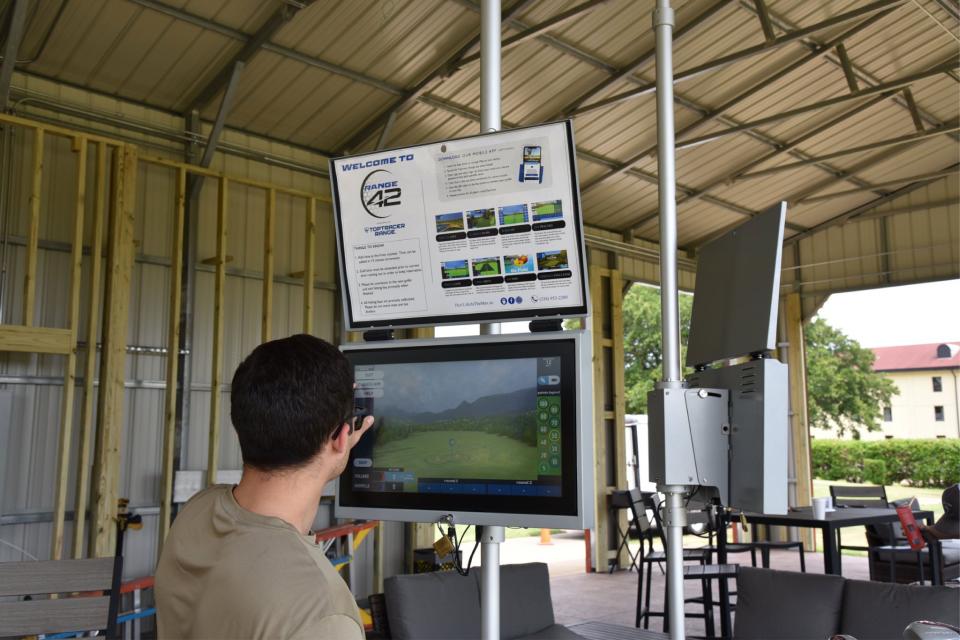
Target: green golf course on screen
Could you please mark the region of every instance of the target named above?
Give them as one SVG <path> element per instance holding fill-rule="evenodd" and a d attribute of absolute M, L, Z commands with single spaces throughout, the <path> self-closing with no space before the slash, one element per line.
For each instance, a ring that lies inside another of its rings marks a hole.
<path fill-rule="evenodd" d="M 419 478 L 434 478 L 469 480 L 537 480 L 539 464 L 537 441 L 537 388 L 526 381 L 536 381 L 536 361 L 532 359 L 441 363 L 409 363 L 376 367 L 382 376 L 376 386 L 383 394 L 376 401 L 372 454 L 373 468 L 399 470 L 412 474 L 413 479 L 404 484 L 404 491 L 416 491 Z"/>

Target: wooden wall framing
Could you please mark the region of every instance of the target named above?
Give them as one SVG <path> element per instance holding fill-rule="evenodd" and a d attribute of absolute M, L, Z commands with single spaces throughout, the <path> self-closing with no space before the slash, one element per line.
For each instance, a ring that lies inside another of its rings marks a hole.
<path fill-rule="evenodd" d="M 595 571 L 606 571 L 610 562 L 617 561 L 621 567 L 630 565 L 624 550 L 619 558 L 615 557 L 617 546 L 617 526 L 626 531 L 626 513 L 610 511 L 609 496 L 614 490 L 627 488 L 626 464 L 623 317 L 622 312 L 623 282 L 620 272 L 615 269 L 604 268 L 591 264 L 589 271 L 593 315 L 592 319 L 594 379 L 594 397 L 595 413 L 594 424 L 596 524 L 594 567 Z"/>
<path fill-rule="evenodd" d="M 188 181 L 193 175 L 218 180 L 215 322 L 215 391 L 223 382 L 223 325 L 230 184 L 237 184 L 266 191 L 261 341 L 271 339 L 274 272 L 274 228 L 278 193 L 303 201 L 305 210 L 303 280 L 303 332 L 313 331 L 317 205 L 330 199 L 319 194 L 223 173 L 209 168 L 141 154 L 139 148 L 123 141 L 0 113 L 0 126 L 23 128 L 31 134 L 30 179 L 21 324 L 0 324 L 0 351 L 63 355 L 65 361 L 59 423 L 53 521 L 50 558 L 64 557 L 64 535 L 70 485 L 70 466 L 76 465 L 72 556 L 112 556 L 120 472 L 120 440 L 123 427 L 127 333 L 135 249 L 133 234 L 136 211 L 136 178 L 140 162 L 162 166 L 175 171 L 176 196 L 170 260 L 170 293 L 167 326 L 166 383 L 163 419 L 159 540 L 161 545 L 171 520 L 176 431 L 178 362 L 182 306 L 180 279 L 185 252 L 186 202 Z M 70 277 L 66 327 L 37 326 L 37 270 L 44 205 L 45 148 L 52 137 L 69 138 L 76 158 L 69 271 Z M 208 477 L 215 476 L 219 446 L 219 401 L 211 404 Z M 92 232 L 90 239 L 89 295 L 83 300 L 81 291 L 85 223 L 89 219 Z M 88 353 L 82 364 L 82 402 L 76 416 L 73 408 L 77 382 L 78 342 L 83 342 Z M 90 318 L 82 337 L 78 334 L 81 308 Z M 79 423 L 77 452 L 71 451 L 74 422 Z M 88 155 L 93 156 L 92 182 L 88 182 Z M 97 344 L 102 345 L 97 386 Z M 88 509 L 91 534 L 86 536 Z"/>

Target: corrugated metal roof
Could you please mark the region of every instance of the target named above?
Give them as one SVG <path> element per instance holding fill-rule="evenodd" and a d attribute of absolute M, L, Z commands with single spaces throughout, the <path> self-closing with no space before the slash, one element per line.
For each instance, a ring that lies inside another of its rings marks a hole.
<path fill-rule="evenodd" d="M 222 70 L 269 18 L 286 5 L 289 18 L 248 61 L 227 123 L 229 127 L 330 152 L 371 148 L 381 132 L 375 124 L 408 92 L 479 34 L 479 4 L 473 0 L 419 0 L 314 2 L 301 9 L 275 0 L 66 0 L 58 20 L 60 4 L 44 0 L 30 18 L 21 55 L 39 54 L 24 70 L 177 112 L 182 110 Z M 812 3 L 802 0 L 767 0 L 777 36 L 832 20 L 802 37 L 766 47 L 755 3 L 744 0 L 693 0 L 677 4 L 677 31 L 717 5 L 711 16 L 676 40 L 674 62 L 678 74 L 751 47 L 763 50 L 676 83 L 676 116 L 680 142 L 851 92 L 838 52 L 822 45 L 851 31 L 844 43 L 860 90 L 955 60 L 957 20 L 933 0 L 880 4 L 857 0 Z M 874 201 L 885 201 L 899 186 L 869 187 L 899 178 L 941 171 L 957 163 L 957 135 L 947 134 L 896 147 L 885 147 L 741 180 L 738 176 L 916 132 L 914 122 L 902 92 L 882 98 L 864 97 L 777 120 L 677 151 L 681 243 L 694 248 L 716 232 L 779 199 L 791 200 L 788 235 L 800 233 Z M 503 126 L 530 124 L 562 116 L 585 95 L 606 83 L 586 105 L 648 85 L 654 80 L 653 45 L 652 0 L 564 1 L 530 0 L 504 24 L 504 39 L 578 7 L 588 7 L 576 16 L 503 51 Z M 631 229 L 640 237 L 656 240 L 656 188 L 647 177 L 657 174 L 655 98 L 652 92 L 575 116 L 586 223 L 619 232 Z M 480 101 L 479 62 L 473 61 L 433 77 L 420 98 L 399 113 L 387 142 L 391 147 L 476 133 Z M 960 84 L 944 72 L 911 84 L 925 128 L 960 118 Z M 215 116 L 219 96 L 204 106 L 205 118 Z M 825 200 L 822 195 L 858 188 L 866 190 Z"/>

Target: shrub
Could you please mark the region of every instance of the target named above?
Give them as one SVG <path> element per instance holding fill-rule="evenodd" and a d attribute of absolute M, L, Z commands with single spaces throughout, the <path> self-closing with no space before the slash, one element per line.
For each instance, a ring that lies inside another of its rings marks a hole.
<path fill-rule="evenodd" d="M 960 481 L 960 440 L 920 439 L 914 440 L 885 440 L 873 441 L 851 440 L 812 440 L 811 459 L 813 475 L 817 478 L 861 483 L 865 481 L 881 484 L 890 484 L 903 482 L 916 487 L 944 487 Z"/>
<path fill-rule="evenodd" d="M 884 460 L 872 459 L 864 459 L 863 475 L 866 482 L 878 485 L 884 485 L 888 484 L 888 476 L 886 464 Z"/>

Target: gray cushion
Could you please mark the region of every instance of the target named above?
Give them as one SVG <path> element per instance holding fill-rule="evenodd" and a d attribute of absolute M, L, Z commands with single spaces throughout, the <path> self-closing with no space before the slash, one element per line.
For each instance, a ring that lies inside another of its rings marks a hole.
<path fill-rule="evenodd" d="M 394 576 L 383 581 L 388 620 L 392 638 L 396 640 L 472 640 L 480 638 L 481 622 L 479 602 L 479 587 L 476 571 L 471 571 L 469 577 L 463 577 L 454 571 Z"/>
<path fill-rule="evenodd" d="M 843 614 L 840 627 L 842 632 L 863 640 L 901 639 L 903 631 L 912 621 L 927 620 L 947 623 L 956 626 L 960 625 L 960 603 L 957 591 L 948 587 L 938 587 L 846 580 L 843 599 Z"/>
<path fill-rule="evenodd" d="M 841 608 L 843 600 L 844 579 L 840 576 L 781 571 L 740 566 L 737 579 L 737 599 L 734 635 L 738 640 L 764 640 L 825 639 L 840 631 Z"/>
<path fill-rule="evenodd" d="M 529 636 L 553 626 L 555 622 L 551 598 L 548 567 L 543 563 L 504 565 L 500 567 L 500 589 L 501 639 L 512 640 Z M 479 567 L 479 572 L 483 572 L 483 567 Z M 482 575 L 478 575 L 478 580 L 482 580 Z"/>
<path fill-rule="evenodd" d="M 514 640 L 583 640 L 583 637 L 579 635 L 562 625 L 555 624 L 532 634 L 523 636 Z M 626 630 L 632 631 L 632 628 L 623 628 Z"/>

